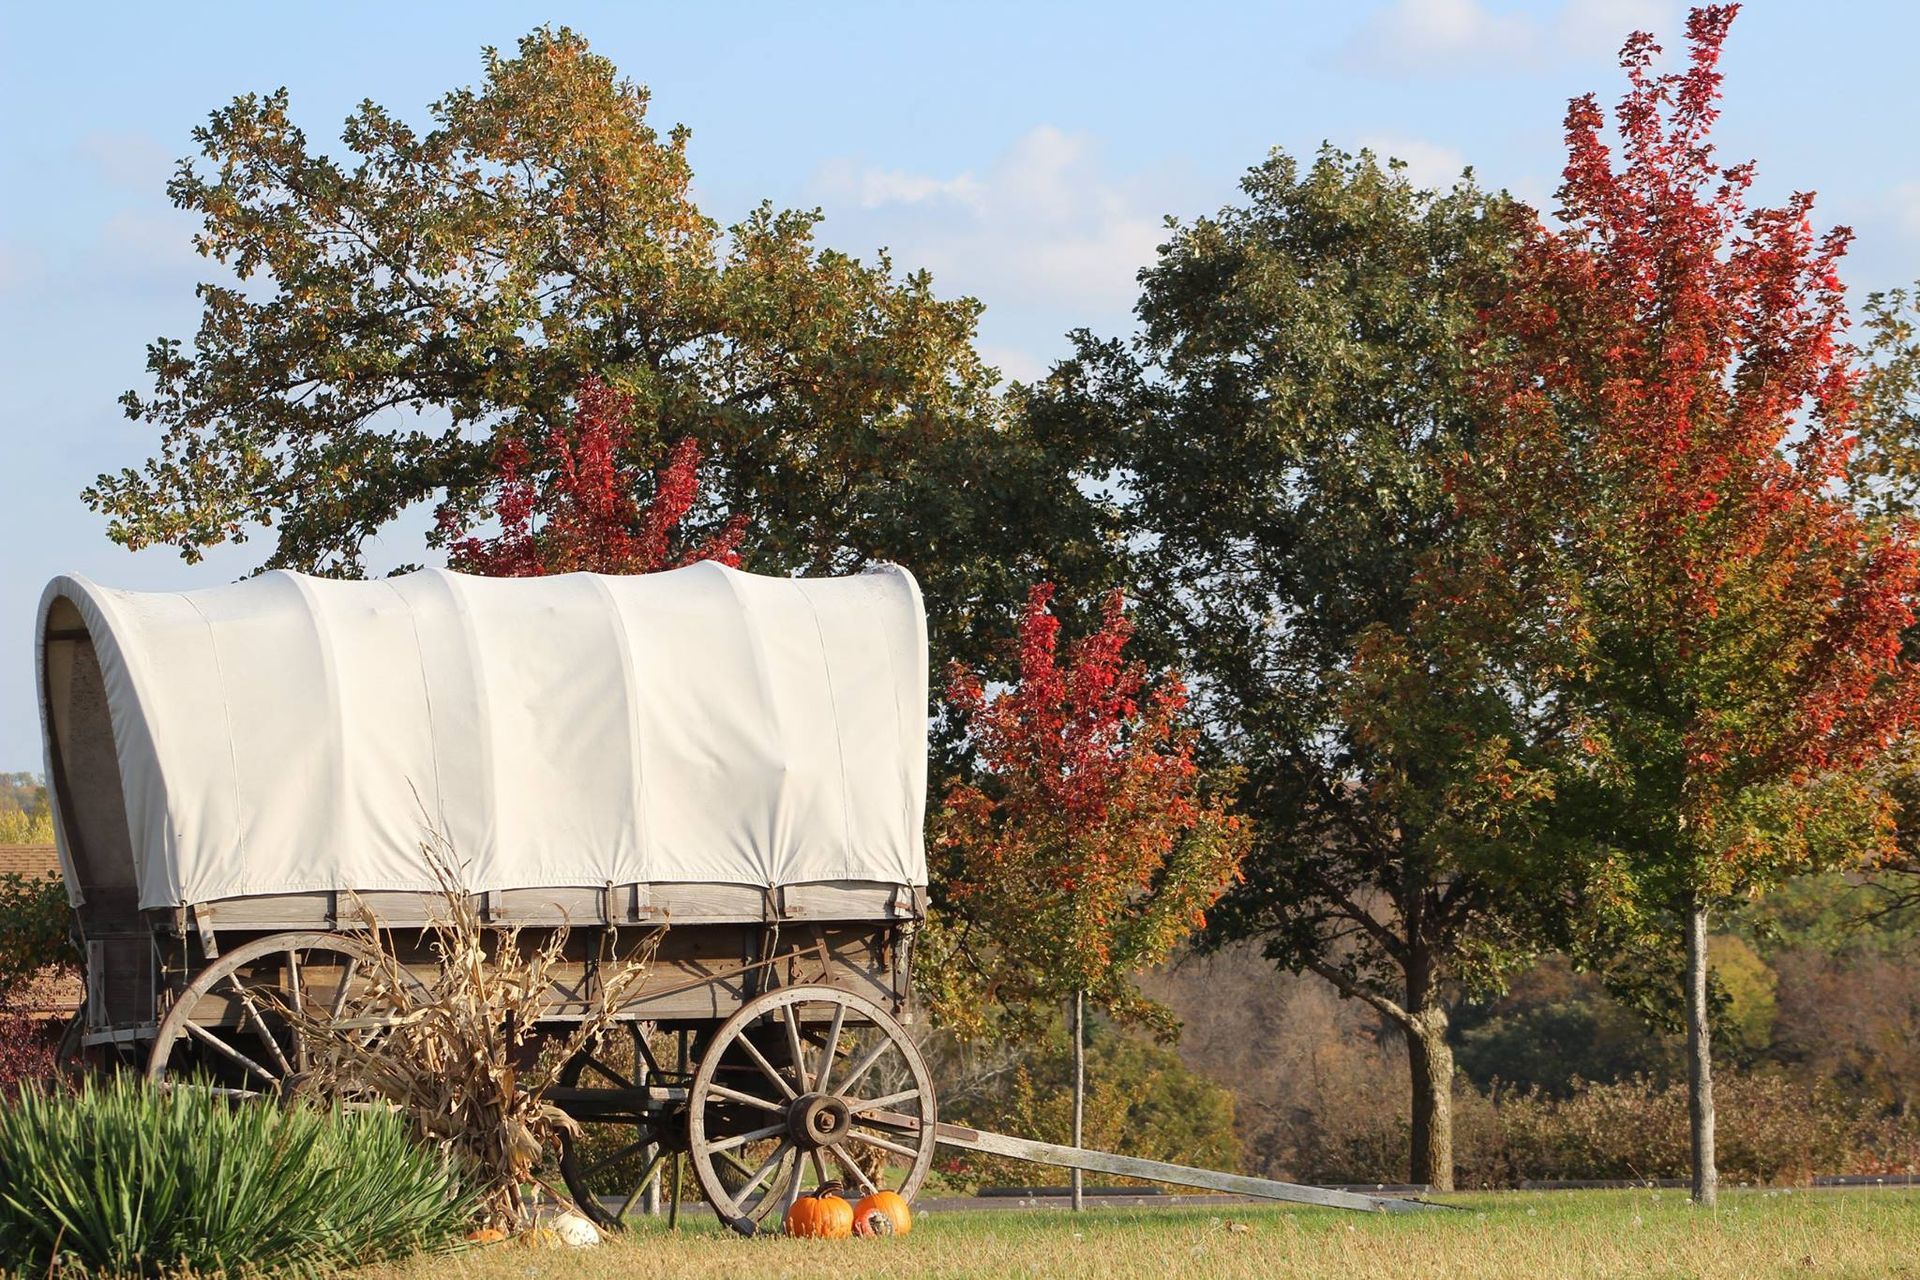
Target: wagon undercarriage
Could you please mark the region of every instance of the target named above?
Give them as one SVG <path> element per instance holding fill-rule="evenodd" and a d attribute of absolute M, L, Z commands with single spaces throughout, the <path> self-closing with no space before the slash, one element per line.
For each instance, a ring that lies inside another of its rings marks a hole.
<path fill-rule="evenodd" d="M 934 1087 L 906 1027 L 909 921 L 686 925 L 660 933 L 643 980 L 623 992 L 599 1041 L 573 1055 L 546 1096 L 579 1127 L 563 1139 L 557 1169 L 577 1204 L 603 1225 L 619 1225 L 652 1195 L 677 1200 L 683 1162 L 716 1215 L 743 1233 L 780 1220 L 802 1186 L 834 1179 L 856 1190 L 892 1189 L 911 1199 L 928 1173 L 936 1140 Z M 212 957 L 201 934 L 155 939 L 156 971 L 164 978 L 153 1025 L 87 1035 L 157 1081 L 186 1080 L 236 1098 L 285 1096 L 301 1084 L 314 1065 L 301 1018 L 322 1020 L 368 1042 L 431 995 L 436 972 L 421 930 L 382 933 L 407 980 L 375 980 L 380 958 L 362 933 L 318 930 L 214 936 Z M 528 1051 L 549 1051 L 605 1000 L 600 974 L 638 930 L 584 929 L 567 935 L 568 960 L 555 971 L 549 1010 Z M 522 929 L 523 946 L 544 931 Z"/>

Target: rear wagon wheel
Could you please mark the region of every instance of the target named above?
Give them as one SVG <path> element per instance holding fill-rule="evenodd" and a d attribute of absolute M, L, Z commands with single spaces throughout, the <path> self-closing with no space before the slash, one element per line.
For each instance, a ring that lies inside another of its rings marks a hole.
<path fill-rule="evenodd" d="M 196 1076 L 215 1095 L 242 1098 L 287 1096 L 310 1068 L 312 1047 L 304 1033 L 282 1010 L 293 1009 L 317 1019 L 364 1018 L 400 1012 L 426 996 L 426 985 L 409 973 L 404 975 L 405 994 L 398 1000 L 376 994 L 371 978 L 382 961 L 372 946 L 350 936 L 314 931 L 281 934 L 251 941 L 211 961 L 180 994 L 158 1026 L 146 1069 L 147 1079 L 160 1084 Z M 370 1039 L 380 1033 L 375 1027 L 363 1033 Z"/>

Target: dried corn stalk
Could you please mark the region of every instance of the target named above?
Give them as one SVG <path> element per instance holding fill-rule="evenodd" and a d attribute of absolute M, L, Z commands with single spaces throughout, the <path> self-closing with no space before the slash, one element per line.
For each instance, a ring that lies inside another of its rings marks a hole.
<path fill-rule="evenodd" d="M 421 846 L 437 882 L 443 912 L 425 931 L 436 971 L 430 989 L 401 962 L 390 935 L 363 904 L 356 904 L 373 962 L 334 1012 L 281 1006 L 280 1013 L 297 1026 L 309 1046 L 309 1063 L 296 1080 L 299 1093 L 327 1101 L 388 1104 L 410 1116 L 420 1135 L 469 1170 L 480 1186 L 489 1222 L 513 1230 L 529 1225 L 530 1213 L 522 1188 L 534 1180 L 564 1201 L 565 1195 L 537 1176 L 534 1167 L 562 1130 L 578 1132 L 573 1121 L 544 1097 L 563 1065 L 595 1041 L 645 975 L 666 927 L 653 931 L 627 956 L 603 959 L 583 1017 L 565 1037 L 543 1047 L 541 1025 L 562 1007 L 580 1004 L 584 997 L 558 991 L 552 976 L 563 958 L 569 932 L 563 925 L 524 947 L 520 928 L 486 924 L 464 884 L 459 863 L 445 838 L 433 831 Z"/>

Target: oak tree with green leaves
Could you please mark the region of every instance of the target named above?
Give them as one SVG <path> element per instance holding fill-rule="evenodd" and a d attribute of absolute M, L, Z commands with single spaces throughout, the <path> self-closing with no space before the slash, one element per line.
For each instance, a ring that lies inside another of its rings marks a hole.
<path fill-rule="evenodd" d="M 1860 353 L 1862 369 L 1851 423 L 1859 442 L 1850 464 L 1849 489 L 1871 515 L 1884 520 L 1912 519 L 1920 515 L 1920 282 L 1911 287 L 1876 292 L 1868 296 L 1859 325 L 1865 336 Z"/>
<path fill-rule="evenodd" d="M 485 514 L 503 444 L 523 448 L 522 476 L 543 488 L 564 463 L 548 445 L 570 422 L 577 388 L 599 377 L 632 405 L 622 465 L 653 472 L 688 438 L 700 453 L 700 501 L 681 527 L 693 539 L 751 511 L 745 553 L 763 573 L 848 571 L 877 558 L 899 559 L 923 576 L 942 652 L 953 653 L 976 608 L 1011 597 L 1043 570 L 1073 580 L 1072 563 L 1102 561 L 1104 541 L 1054 442 L 1040 445 L 1004 409 L 973 345 L 979 303 L 938 297 L 926 273 L 897 274 L 885 253 L 865 262 L 815 244 L 819 213 L 760 207 L 725 229 L 693 204 L 686 128 L 660 134 L 648 120 L 649 95 L 572 30 L 535 30 L 510 54 L 487 50 L 483 84 L 446 93 L 422 129 L 367 101 L 345 122 L 338 155 L 316 148 L 294 122 L 287 92 L 237 97 L 194 133 L 200 156 L 182 162 L 168 187 L 175 204 L 202 218 L 197 246 L 227 274 L 200 287 L 204 315 L 192 342 L 163 338 L 148 349 L 152 388 L 123 397 L 128 414 L 160 429 L 158 452 L 142 466 L 103 476 L 85 494 L 126 546 L 173 545 L 190 561 L 215 544 L 272 532 L 267 565 L 350 577 L 363 572 L 365 544 L 416 503 L 442 507 L 444 540 Z"/>
<path fill-rule="evenodd" d="M 1405 1036 L 1411 1077 L 1411 1179 L 1445 1189 L 1452 1184 L 1448 1011 L 1466 984 L 1493 986 L 1530 951 L 1516 924 L 1512 867 L 1530 840 L 1541 787 L 1525 764 L 1510 709 L 1480 666 L 1410 647 L 1422 560 L 1449 535 L 1444 465 L 1472 441 L 1477 425 L 1468 347 L 1481 310 L 1497 296 L 1515 237 L 1505 198 L 1480 192 L 1467 179 L 1439 194 L 1415 188 L 1402 168 L 1328 149 L 1306 166 L 1279 152 L 1246 176 L 1244 203 L 1180 228 L 1143 278 L 1133 345 L 1080 336 L 1078 353 L 1036 391 L 1033 416 L 1101 441 L 1137 535 L 1139 624 L 1190 676 L 1209 754 L 1244 771 L 1237 799 L 1254 832 L 1242 879 L 1210 914 L 1209 942 L 1256 938 L 1279 968 L 1315 974 L 1374 1009 Z"/>

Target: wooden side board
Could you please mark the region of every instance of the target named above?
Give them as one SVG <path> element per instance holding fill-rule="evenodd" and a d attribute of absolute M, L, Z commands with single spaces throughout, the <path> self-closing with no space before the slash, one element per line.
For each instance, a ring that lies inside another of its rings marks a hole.
<path fill-rule="evenodd" d="M 605 981 L 631 961 L 644 959 L 644 973 L 617 996 L 621 1020 L 678 1023 L 714 1022 L 731 1015 L 748 998 L 771 987 L 821 983 L 868 997 L 905 1020 L 910 1020 L 909 946 L 911 922 L 848 921 L 781 925 L 703 923 L 679 926 L 599 926 L 569 930 L 561 960 L 550 968 L 551 996 L 546 1021 L 564 1025 L 596 1015 L 606 997 Z M 385 931 L 385 944 L 425 986 L 436 978 L 429 930 L 398 927 Z M 236 1026 L 246 1013 L 231 991 L 218 986 L 200 999 L 192 1016 L 202 1026 Z M 176 941 L 166 976 L 170 990 L 181 991 L 206 961 L 190 938 Z M 224 932 L 221 940 L 232 947 L 279 931 L 263 930 L 248 933 Z M 519 936 L 523 949 L 545 944 L 551 933 L 531 927 Z M 326 1002 L 329 991 L 311 997 Z"/>
<path fill-rule="evenodd" d="M 561 886 L 490 891 L 475 895 L 482 917 L 490 924 L 533 927 L 667 924 L 671 926 L 854 920 L 892 921 L 918 919 L 926 913 L 926 888 L 852 880 L 766 888 L 752 885 L 689 883 L 652 883 L 597 886 Z M 314 891 L 216 900 L 179 909 L 149 912 L 158 926 L 179 928 L 188 914 L 195 929 L 258 931 L 347 927 L 357 926 L 364 908 L 390 929 L 423 926 L 445 916 L 445 902 L 435 894 L 406 891 Z"/>

